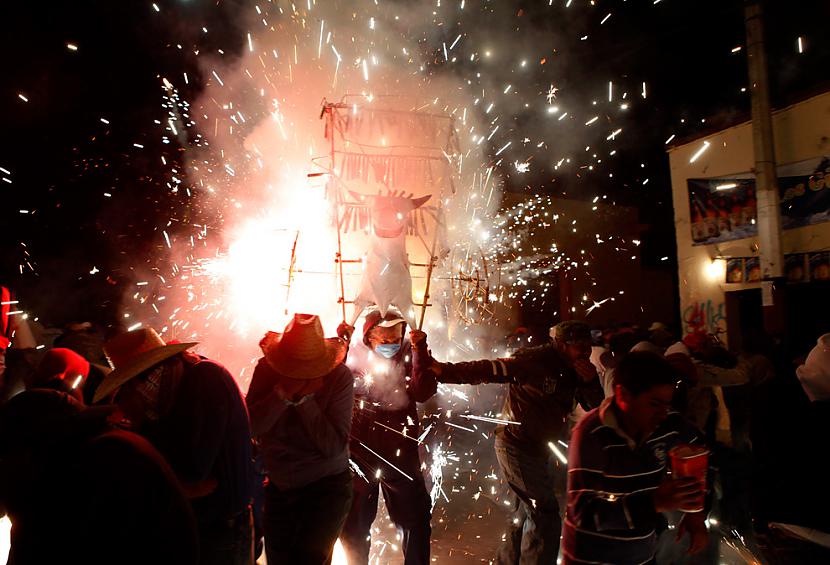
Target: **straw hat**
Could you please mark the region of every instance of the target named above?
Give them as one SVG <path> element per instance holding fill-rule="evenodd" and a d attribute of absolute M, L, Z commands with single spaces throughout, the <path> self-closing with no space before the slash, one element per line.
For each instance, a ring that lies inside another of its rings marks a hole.
<path fill-rule="evenodd" d="M 161 362 L 196 345 L 196 342 L 168 344 L 151 328 L 143 328 L 118 335 L 104 344 L 104 351 L 113 370 L 101 383 L 95 393 L 93 402 L 97 403 L 131 379 Z"/>
<path fill-rule="evenodd" d="M 346 343 L 339 338 L 325 338 L 319 316 L 306 314 L 296 314 L 286 327 L 283 333 L 268 332 L 260 343 L 266 361 L 278 374 L 295 379 L 314 379 L 326 375 L 342 362 L 346 353 Z"/>

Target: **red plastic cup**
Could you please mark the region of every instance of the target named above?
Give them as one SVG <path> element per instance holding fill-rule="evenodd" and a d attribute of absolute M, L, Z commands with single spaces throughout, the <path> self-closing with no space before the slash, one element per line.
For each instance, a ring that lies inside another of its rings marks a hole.
<path fill-rule="evenodd" d="M 700 512 L 704 510 L 706 481 L 709 451 L 705 446 L 685 444 L 672 448 L 669 453 L 672 474 L 674 478 L 695 478 L 700 484 L 700 494 L 690 506 L 678 509 L 683 512 Z"/>

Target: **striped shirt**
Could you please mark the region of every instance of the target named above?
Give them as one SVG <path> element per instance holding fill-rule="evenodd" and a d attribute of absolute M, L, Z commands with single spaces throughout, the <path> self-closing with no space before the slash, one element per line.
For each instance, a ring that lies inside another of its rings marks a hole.
<path fill-rule="evenodd" d="M 700 434 L 677 413 L 672 413 L 648 438 L 637 444 L 618 425 L 613 398 L 607 398 L 600 407 L 589 412 L 573 431 L 569 451 L 567 506 L 562 539 L 563 563 L 633 565 L 647 563 L 654 557 L 657 535 L 656 529 L 662 520 L 652 503 L 653 492 L 663 481 L 667 471 L 667 452 L 678 444 L 700 442 Z"/>

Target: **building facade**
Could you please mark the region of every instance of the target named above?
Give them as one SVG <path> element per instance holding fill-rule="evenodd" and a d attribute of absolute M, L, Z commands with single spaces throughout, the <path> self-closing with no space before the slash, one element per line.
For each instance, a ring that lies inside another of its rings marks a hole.
<path fill-rule="evenodd" d="M 762 303 L 756 209 L 752 123 L 745 122 L 710 135 L 673 147 L 669 151 L 678 260 L 680 315 L 683 334 L 701 331 L 718 334 L 736 348 L 748 330 L 762 324 Z M 830 146 L 830 95 L 830 91 L 774 112 L 773 123 L 782 213 L 782 247 L 785 257 L 787 329 L 794 339 L 815 343 L 816 332 L 828 332 L 830 296 Z"/>

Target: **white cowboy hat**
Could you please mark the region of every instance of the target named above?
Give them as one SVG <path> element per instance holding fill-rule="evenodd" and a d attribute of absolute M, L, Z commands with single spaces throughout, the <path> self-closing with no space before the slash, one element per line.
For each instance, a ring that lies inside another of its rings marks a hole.
<path fill-rule="evenodd" d="M 128 381 L 161 362 L 196 345 L 196 342 L 166 344 L 153 328 L 142 328 L 118 335 L 104 344 L 104 351 L 113 370 L 108 374 L 95 391 L 93 402 L 96 403 L 108 396 Z"/>

